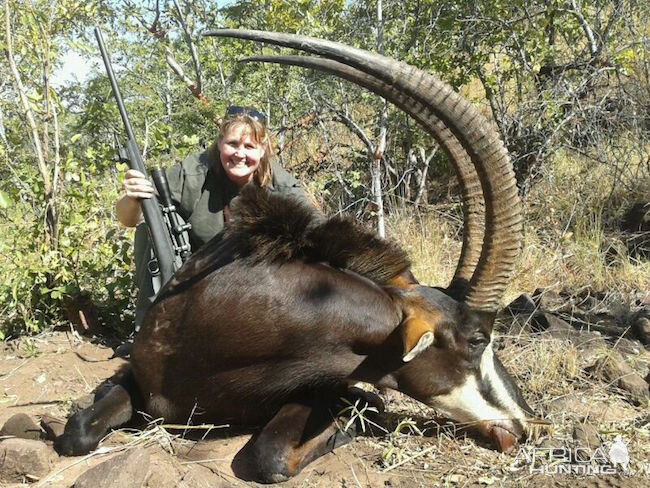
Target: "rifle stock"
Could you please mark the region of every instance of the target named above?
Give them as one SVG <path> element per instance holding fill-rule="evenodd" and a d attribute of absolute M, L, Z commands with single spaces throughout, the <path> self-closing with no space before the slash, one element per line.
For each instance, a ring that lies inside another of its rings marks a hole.
<path fill-rule="evenodd" d="M 155 199 L 141 199 L 140 203 L 146 224 L 149 230 L 152 246 L 158 263 L 158 267 L 163 284 L 168 282 L 175 272 L 174 253 L 168 232 L 161 209 Z M 146 174 L 146 169 L 139 150 L 130 121 L 126 112 L 108 54 L 106 50 L 101 32 L 99 27 L 95 27 L 94 31 L 117 104 L 127 135 L 127 141 L 126 146 L 130 168 Z"/>

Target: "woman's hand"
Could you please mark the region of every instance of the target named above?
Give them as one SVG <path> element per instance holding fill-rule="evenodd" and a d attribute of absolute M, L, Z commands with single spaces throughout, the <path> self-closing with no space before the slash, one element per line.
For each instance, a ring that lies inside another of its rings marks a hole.
<path fill-rule="evenodd" d="M 154 188 L 151 182 L 140 172 L 130 168 L 126 173 L 123 182 L 123 186 L 126 196 L 135 199 L 145 199 L 152 198 L 154 194 Z"/>
<path fill-rule="evenodd" d="M 152 198 L 154 194 L 154 187 L 144 174 L 136 170 L 130 169 L 125 175 L 123 182 L 123 186 L 125 193 L 116 203 L 116 215 L 119 221 L 126 227 L 134 227 L 141 221 L 142 215 L 139 200 Z"/>

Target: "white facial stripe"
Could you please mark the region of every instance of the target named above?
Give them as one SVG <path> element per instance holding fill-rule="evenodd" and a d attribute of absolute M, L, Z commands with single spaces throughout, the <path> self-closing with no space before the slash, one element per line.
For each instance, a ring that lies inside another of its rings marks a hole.
<path fill-rule="evenodd" d="M 484 420 L 497 420 L 509 417 L 497 408 L 489 404 L 481 395 L 479 389 L 475 376 L 470 374 L 462 385 L 453 389 L 447 394 L 434 397 L 433 402 L 434 406 L 439 409 L 452 418 L 459 421 L 464 422 Z"/>
<path fill-rule="evenodd" d="M 490 420 L 518 419 L 525 425 L 525 421 L 528 417 L 509 392 L 495 369 L 492 342 L 489 343 L 481 358 L 480 370 L 483 381 L 489 382 L 493 390 L 493 394 L 503 407 L 491 404 L 481 394 L 476 378 L 473 374 L 468 375 L 463 384 L 453 389 L 447 394 L 434 397 L 432 401 L 434 406 L 456 420 L 463 422 Z"/>
<path fill-rule="evenodd" d="M 495 368 L 494 363 L 494 355 L 492 345 L 492 341 L 490 341 L 481 358 L 480 369 L 483 381 L 489 382 L 492 388 L 494 397 L 498 399 L 499 403 L 504 407 L 509 417 L 519 419 L 525 426 L 525 421 L 529 416 L 523 411 L 505 385 Z"/>

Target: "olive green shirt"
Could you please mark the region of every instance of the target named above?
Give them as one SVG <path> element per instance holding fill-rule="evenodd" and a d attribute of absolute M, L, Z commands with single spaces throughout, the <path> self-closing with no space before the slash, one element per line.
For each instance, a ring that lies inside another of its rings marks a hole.
<path fill-rule="evenodd" d="M 218 147 L 214 144 L 207 149 L 200 153 L 192 154 L 181 163 L 173 166 L 166 171 L 172 196 L 177 211 L 184 220 L 190 223 L 192 227 L 189 233 L 192 249 L 196 250 L 222 230 L 224 226 L 224 209 L 238 193 L 238 188 L 225 174 L 219 161 Z M 284 170 L 277 161 L 271 160 L 272 180 L 268 190 L 293 195 L 302 200 L 307 199 L 297 180 Z"/>

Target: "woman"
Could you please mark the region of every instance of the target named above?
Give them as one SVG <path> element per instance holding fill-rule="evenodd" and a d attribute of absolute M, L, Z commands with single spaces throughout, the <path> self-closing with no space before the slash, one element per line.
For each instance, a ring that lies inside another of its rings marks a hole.
<path fill-rule="evenodd" d="M 189 156 L 182 164 L 171 167 L 167 172 L 172 198 L 180 216 L 192 226 L 189 235 L 192 250 L 195 251 L 222 230 L 229 217 L 230 200 L 237 195 L 240 188 L 250 182 L 270 190 L 291 194 L 301 199 L 307 199 L 297 181 L 276 162 L 271 160 L 272 148 L 264 115 L 254 109 L 230 106 L 222 122 L 217 140 L 205 151 Z M 160 285 L 153 282 L 147 267 L 151 257 L 151 249 L 139 202 L 143 198 L 153 198 L 154 186 L 139 170 L 127 170 L 123 184 L 125 194 L 116 202 L 116 214 L 119 221 L 127 227 L 137 226 L 135 239 L 136 277 L 139 288 L 139 294 L 136 309 L 136 331 L 140 327 L 145 313 Z"/>

